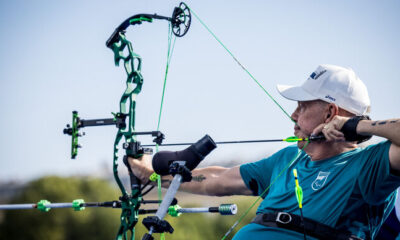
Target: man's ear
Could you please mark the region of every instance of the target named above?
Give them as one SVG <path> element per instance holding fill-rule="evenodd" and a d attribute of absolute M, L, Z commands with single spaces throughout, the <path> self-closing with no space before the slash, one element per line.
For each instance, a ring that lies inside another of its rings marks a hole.
<path fill-rule="evenodd" d="M 330 122 L 333 118 L 334 116 L 338 115 L 339 111 L 339 109 L 337 105 L 332 103 L 329 103 L 327 106 L 325 118 L 325 123 L 326 123 Z"/>

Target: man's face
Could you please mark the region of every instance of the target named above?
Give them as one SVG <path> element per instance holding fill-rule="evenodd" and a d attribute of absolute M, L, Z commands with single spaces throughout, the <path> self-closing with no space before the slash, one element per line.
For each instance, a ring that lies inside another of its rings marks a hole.
<path fill-rule="evenodd" d="M 327 104 L 318 99 L 313 101 L 299 101 L 296 109 L 291 116 L 293 120 L 297 123 L 294 127 L 294 132 L 295 136 L 302 138 L 309 137 L 315 128 L 320 124 L 324 122 L 327 108 Z M 304 146 L 304 142 L 299 142 L 297 147 L 301 148 Z"/>

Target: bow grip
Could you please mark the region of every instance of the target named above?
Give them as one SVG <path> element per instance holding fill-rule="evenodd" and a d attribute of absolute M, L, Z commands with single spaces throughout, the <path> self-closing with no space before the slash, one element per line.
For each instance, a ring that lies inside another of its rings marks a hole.
<path fill-rule="evenodd" d="M 124 154 L 123 161 L 125 165 L 128 169 L 130 179 L 131 189 L 140 189 L 141 182 L 139 178 L 135 176 L 129 164 L 128 160 L 128 156 Z"/>
<path fill-rule="evenodd" d="M 150 148 L 143 148 L 140 143 L 141 142 L 135 141 L 131 142 L 128 142 L 123 144 L 123 148 L 126 150 L 126 154 L 123 159 L 123 161 L 125 165 L 128 169 L 129 175 L 130 177 L 131 189 L 140 189 L 141 182 L 140 179 L 135 176 L 130 166 L 128 161 L 128 157 L 139 158 L 145 154 L 152 154 L 152 149 Z"/>

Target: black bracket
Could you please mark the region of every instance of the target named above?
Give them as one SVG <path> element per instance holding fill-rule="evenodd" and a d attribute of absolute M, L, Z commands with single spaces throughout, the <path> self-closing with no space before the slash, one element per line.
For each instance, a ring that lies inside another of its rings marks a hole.
<path fill-rule="evenodd" d="M 174 230 L 170 224 L 165 220 L 161 220 L 156 216 L 149 216 L 145 218 L 142 220 L 144 226 L 149 230 L 152 228 L 153 229 L 153 233 L 162 233 L 166 232 L 173 233 Z"/>
<path fill-rule="evenodd" d="M 153 152 L 154 151 L 150 148 L 144 148 L 139 141 L 134 141 L 136 142 L 127 142 L 123 144 L 123 148 L 125 149 L 128 156 L 132 157 L 136 157 L 140 156 L 144 154 L 152 154 Z M 158 143 L 156 144 L 161 145 L 163 140 L 164 140 L 165 136 L 162 132 L 158 131 L 149 131 L 147 132 L 136 132 L 132 134 L 135 135 L 150 135 L 154 137 L 153 142 Z"/>
<path fill-rule="evenodd" d="M 82 119 L 78 117 L 78 113 L 77 111 L 73 111 L 73 116 L 75 113 L 76 117 L 76 121 L 75 126 L 73 122 L 72 124 L 73 124 L 72 128 L 68 123 L 63 131 L 64 134 L 71 135 L 75 134 L 73 130 L 78 131 L 79 129 L 84 127 L 99 126 L 116 125 L 118 129 L 119 128 L 123 128 L 127 127 L 125 122 L 126 116 L 125 114 L 121 114 L 119 113 L 115 115 L 115 118 L 90 119 L 88 120 Z M 86 135 L 84 133 L 80 134 L 81 133 L 76 133 L 79 134 L 78 136 Z"/>
<path fill-rule="evenodd" d="M 134 142 L 129 142 L 123 143 L 123 147 L 126 151 L 127 156 L 133 157 L 135 158 L 139 157 L 144 154 L 152 154 L 153 152 L 154 151 L 150 148 L 144 148 L 142 147 L 140 142 L 138 141 Z"/>
<path fill-rule="evenodd" d="M 169 173 L 174 176 L 177 174 L 180 174 L 182 177 L 182 182 L 190 182 L 192 179 L 192 174 L 190 170 L 184 165 L 179 162 L 180 161 L 176 161 L 172 163 L 169 168 Z"/>
<path fill-rule="evenodd" d="M 148 131 L 146 132 L 135 132 L 134 135 L 152 135 L 150 136 L 154 137 L 153 142 L 159 145 L 162 145 L 163 140 L 165 139 L 165 135 L 160 131 Z"/>
<path fill-rule="evenodd" d="M 71 158 L 74 159 L 77 154 L 77 149 L 81 147 L 78 143 L 78 137 L 82 137 L 86 132 L 80 132 L 80 129 L 85 127 L 100 126 L 115 125 L 119 129 L 126 129 L 126 122 L 127 114 L 122 113 L 118 113 L 114 114 L 114 118 L 91 119 L 87 120 L 79 118 L 77 111 L 73 111 L 73 115 L 72 126 L 69 124 L 63 129 L 63 133 L 72 136 L 71 153 Z M 132 141 L 134 142 L 126 142 L 123 147 L 126 151 L 128 156 L 139 157 L 144 154 L 152 154 L 153 152 L 151 148 L 145 148 L 138 142 Z M 162 145 L 163 140 L 165 139 L 165 135 L 160 131 L 148 131 L 146 132 L 136 132 L 131 135 L 151 135 L 153 138 L 153 142 L 158 145 Z"/>

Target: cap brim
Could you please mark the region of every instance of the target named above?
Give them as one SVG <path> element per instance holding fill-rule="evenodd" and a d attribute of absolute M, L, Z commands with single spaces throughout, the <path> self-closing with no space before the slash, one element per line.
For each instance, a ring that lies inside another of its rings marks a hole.
<path fill-rule="evenodd" d="M 277 89 L 280 94 L 284 97 L 290 100 L 299 101 L 306 101 L 317 100 L 318 98 L 310 94 L 301 87 L 299 86 L 278 85 L 277 85 Z"/>

